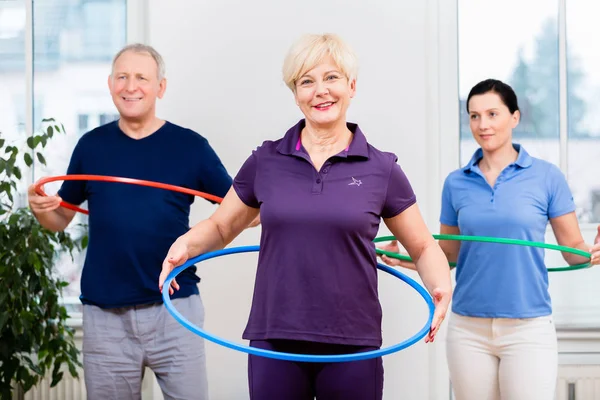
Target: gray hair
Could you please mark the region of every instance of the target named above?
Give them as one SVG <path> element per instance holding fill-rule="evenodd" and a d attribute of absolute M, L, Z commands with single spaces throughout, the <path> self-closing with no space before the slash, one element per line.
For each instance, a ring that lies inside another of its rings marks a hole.
<path fill-rule="evenodd" d="M 161 55 L 151 46 L 144 44 L 138 43 L 134 43 L 126 46 L 121 49 L 114 57 L 112 62 L 111 75 L 114 75 L 114 70 L 115 64 L 118 58 L 123 54 L 130 51 L 136 53 L 146 53 L 152 57 L 157 64 L 158 76 L 158 81 L 162 80 L 165 76 L 166 71 L 165 64 Z"/>

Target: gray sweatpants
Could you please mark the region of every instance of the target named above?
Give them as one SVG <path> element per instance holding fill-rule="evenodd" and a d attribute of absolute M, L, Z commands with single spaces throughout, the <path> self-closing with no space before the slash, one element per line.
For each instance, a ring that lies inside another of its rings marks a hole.
<path fill-rule="evenodd" d="M 84 373 L 88 400 L 141 400 L 141 384 L 145 367 L 149 367 L 155 374 L 166 400 L 182 399 L 207 400 L 208 396 L 204 339 L 186 329 L 171 316 L 163 304 L 153 304 L 112 309 L 104 309 L 89 305 L 83 306 L 83 326 L 84 332 L 83 349 Z M 197 326 L 202 327 L 204 320 L 204 308 L 199 294 L 185 298 L 173 299 L 173 305 L 184 317 Z"/>

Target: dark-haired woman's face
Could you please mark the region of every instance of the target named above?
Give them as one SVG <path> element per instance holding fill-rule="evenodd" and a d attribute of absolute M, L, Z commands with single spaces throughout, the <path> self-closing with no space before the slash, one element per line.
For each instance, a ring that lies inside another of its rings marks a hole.
<path fill-rule="evenodd" d="M 492 152 L 502 147 L 511 145 L 512 139 L 512 130 L 518 125 L 520 116 L 518 111 L 511 113 L 498 94 L 491 92 L 473 96 L 469 101 L 469 112 L 470 126 L 473 136 L 482 149 L 488 152 Z"/>

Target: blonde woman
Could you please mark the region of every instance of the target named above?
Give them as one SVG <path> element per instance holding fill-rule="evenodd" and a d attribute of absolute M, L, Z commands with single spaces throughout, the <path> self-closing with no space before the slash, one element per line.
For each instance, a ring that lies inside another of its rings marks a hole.
<path fill-rule="evenodd" d="M 361 352 L 378 349 L 382 344 L 381 329 L 382 310 L 378 298 L 375 248 L 372 242 L 382 220 L 402 243 L 414 259 L 421 277 L 438 305 L 427 342 L 433 340 L 445 315 L 451 296 L 451 282 L 446 258 L 426 227 L 417 206 L 415 196 L 406 177 L 396 162 L 396 156 L 379 150 L 370 145 L 358 125 L 346 122 L 346 112 L 356 92 L 357 59 L 351 49 L 336 35 L 305 35 L 291 49 L 283 65 L 284 78 L 305 118 L 289 129 L 282 139 L 264 142 L 247 160 L 235 178 L 233 186 L 216 212 L 177 240 L 172 246 L 165 260 L 160 285 L 174 267 L 199 254 L 222 248 L 232 241 L 260 211 L 262 225 L 261 248 L 250 317 L 243 335 L 253 347 L 284 352 L 318 354 L 340 354 Z M 284 399 L 288 400 L 337 399 L 377 400 L 383 397 L 383 367 L 381 358 L 342 363 L 301 363 L 264 358 L 250 355 L 248 365 L 250 398 L 254 400 Z"/>

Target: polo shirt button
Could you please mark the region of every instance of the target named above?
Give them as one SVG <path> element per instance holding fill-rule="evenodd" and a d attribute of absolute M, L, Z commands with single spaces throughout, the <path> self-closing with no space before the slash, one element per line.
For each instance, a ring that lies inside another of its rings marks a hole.
<path fill-rule="evenodd" d="M 316 182 L 318 184 L 322 183 L 321 182 L 321 179 L 317 179 Z"/>
<path fill-rule="evenodd" d="M 326 173 L 328 172 L 328 169 L 326 168 L 321 172 Z"/>

